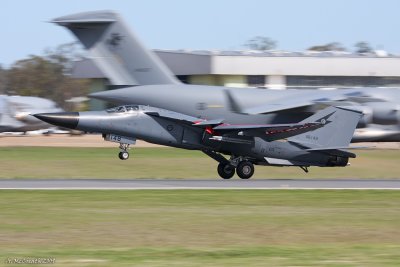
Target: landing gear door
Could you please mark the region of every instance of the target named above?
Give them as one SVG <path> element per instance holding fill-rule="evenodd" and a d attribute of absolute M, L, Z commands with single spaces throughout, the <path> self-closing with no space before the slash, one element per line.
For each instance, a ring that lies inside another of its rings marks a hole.
<path fill-rule="evenodd" d="M 107 134 L 104 136 L 104 140 L 107 141 L 119 143 L 126 144 L 134 145 L 136 143 L 136 139 L 123 136 L 112 134 Z"/>
<path fill-rule="evenodd" d="M 185 144 L 192 145 L 196 145 L 196 146 L 201 144 L 202 134 L 202 130 L 200 129 L 193 129 L 185 127 L 183 129 L 182 143 Z"/>

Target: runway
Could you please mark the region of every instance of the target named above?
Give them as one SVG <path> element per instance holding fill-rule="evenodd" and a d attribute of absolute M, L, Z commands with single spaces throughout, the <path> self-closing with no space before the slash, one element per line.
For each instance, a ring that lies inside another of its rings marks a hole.
<path fill-rule="evenodd" d="M 369 189 L 390 190 L 400 190 L 400 179 L 384 179 L 380 180 L 362 179 L 269 179 L 237 180 L 239 179 L 225 180 L 214 178 L 216 179 L 202 180 L 150 179 L 137 179 L 133 180 L 111 179 L 42 179 L 38 180 L 16 179 L 8 179 L 0 180 L 0 189 L 7 190 L 13 189 L 26 190 L 153 190 L 192 189 L 251 189 L 255 190 L 292 189 L 301 189 L 305 190 L 320 189 L 335 189 L 352 190 L 356 189 L 363 190 Z"/>

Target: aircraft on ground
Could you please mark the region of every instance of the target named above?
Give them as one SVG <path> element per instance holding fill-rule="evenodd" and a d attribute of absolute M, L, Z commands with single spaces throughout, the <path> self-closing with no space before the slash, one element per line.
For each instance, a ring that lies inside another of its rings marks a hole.
<path fill-rule="evenodd" d="M 195 117 L 209 120 L 223 118 L 226 123 L 251 123 L 255 124 L 284 123 L 298 122 L 327 106 L 351 106 L 362 111 L 365 115 L 359 123 L 363 130 L 357 131 L 354 141 L 371 141 L 370 136 L 374 136 L 373 141 L 386 140 L 396 141 L 396 136 L 400 136 L 400 88 L 362 88 L 324 91 L 316 90 L 274 90 L 250 88 L 231 88 L 219 86 L 189 85 L 180 83 L 172 73 L 152 51 L 146 48 L 130 30 L 123 20 L 118 14 L 111 11 L 95 11 L 64 16 L 53 20 L 56 24 L 67 27 L 79 40 L 89 52 L 90 58 L 108 79 L 113 88 L 119 89 L 93 93 L 89 97 L 105 100 L 118 105 L 131 104 L 147 105 L 173 111 Z M 388 132 L 386 125 L 398 125 Z M 254 115 L 249 118 L 248 114 Z M 392 132 L 397 131 L 395 136 Z"/>
<path fill-rule="evenodd" d="M 55 102 L 44 98 L 27 96 L 16 96 L 0 95 L 0 132 L 23 132 L 32 131 L 49 128 L 50 125 L 30 115 L 34 113 L 53 112 L 62 112 L 64 110 L 57 106 Z"/>
<path fill-rule="evenodd" d="M 342 107 L 329 107 L 298 123 L 284 124 L 226 124 L 223 119 L 217 120 L 206 120 L 159 108 L 140 105 L 125 105 L 103 111 L 71 112 L 34 114 L 37 118 L 54 125 L 87 132 L 102 133 L 105 140 L 120 143 L 119 159 L 125 160 L 129 158 L 128 147 L 139 139 L 152 143 L 192 150 L 200 150 L 218 162 L 218 174 L 225 179 L 230 179 L 236 173 L 242 179 L 249 179 L 254 174 L 254 165 L 281 166 L 298 166 L 308 173 L 308 167 L 312 166 L 327 167 L 343 167 L 347 165 L 349 158 L 354 158 L 356 154 L 346 151 L 359 121 L 362 116 L 361 112 L 347 109 Z M 230 155 L 229 160 L 222 155 Z"/>

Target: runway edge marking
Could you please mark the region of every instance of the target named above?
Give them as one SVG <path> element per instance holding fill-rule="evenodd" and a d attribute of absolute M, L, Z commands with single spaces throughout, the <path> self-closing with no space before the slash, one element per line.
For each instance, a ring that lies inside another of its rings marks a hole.
<path fill-rule="evenodd" d="M 396 188 L 363 187 L 359 188 L 343 187 L 331 187 L 333 188 L 325 187 L 311 187 L 307 188 L 295 187 L 262 187 L 258 188 L 250 187 L 227 187 L 223 188 L 219 187 L 145 187 L 141 188 L 127 187 L 112 187 L 108 188 L 104 187 L 54 187 L 52 188 L 46 187 L 30 188 L 24 187 L 13 187 L 8 188 L 0 188 L 0 190 L 62 190 L 400 190 L 400 188 L 394 187 Z"/>

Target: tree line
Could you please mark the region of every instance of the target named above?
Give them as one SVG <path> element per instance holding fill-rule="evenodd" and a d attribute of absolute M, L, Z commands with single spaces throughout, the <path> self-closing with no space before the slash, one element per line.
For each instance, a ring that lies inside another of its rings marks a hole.
<path fill-rule="evenodd" d="M 0 67 L 0 94 L 31 96 L 36 96 L 50 99 L 54 101 L 61 107 L 65 109 L 71 109 L 70 104 L 65 101 L 74 97 L 85 96 L 89 93 L 89 82 L 85 79 L 75 79 L 71 77 L 73 62 L 83 58 L 82 53 L 77 43 L 69 43 L 58 46 L 54 49 L 47 49 L 43 55 L 31 55 L 25 59 L 19 60 L 14 63 L 7 69 Z"/>
<path fill-rule="evenodd" d="M 252 50 L 273 50 L 277 48 L 277 41 L 274 40 L 268 37 L 262 36 L 257 36 L 245 42 L 244 46 Z M 341 43 L 337 42 L 330 42 L 330 43 L 319 45 L 315 45 L 310 47 L 305 50 L 310 51 L 317 51 L 321 52 L 330 51 L 348 51 Z M 361 41 L 354 44 L 354 52 L 358 54 L 367 54 L 373 52 L 373 48 L 369 43 L 364 41 Z"/>

